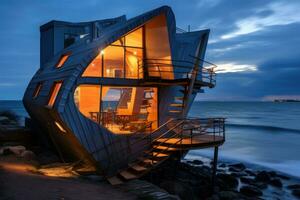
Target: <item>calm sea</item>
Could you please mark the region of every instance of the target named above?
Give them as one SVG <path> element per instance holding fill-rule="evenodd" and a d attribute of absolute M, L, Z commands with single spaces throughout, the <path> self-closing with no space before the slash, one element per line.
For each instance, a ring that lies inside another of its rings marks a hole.
<path fill-rule="evenodd" d="M 284 103 L 262 102 L 195 102 L 192 107 L 189 116 L 198 117 L 226 117 L 226 142 L 220 149 L 219 154 L 222 159 L 235 160 L 239 160 L 263 166 L 287 173 L 300 178 L 300 103 Z M 190 157 L 199 156 L 207 156 L 212 157 L 213 150 L 196 150 L 189 153 Z"/>
<path fill-rule="evenodd" d="M 189 116 L 194 117 L 226 117 L 226 142 L 220 149 L 219 154 L 222 160 L 239 160 L 271 168 L 296 176 L 300 177 L 300 103 L 283 103 L 261 102 L 195 102 L 190 111 Z M 28 116 L 21 101 L 0 101 L 0 110 L 12 110 L 23 117 Z M 205 156 L 212 157 L 212 149 L 193 150 L 187 155 L 190 157 Z"/>

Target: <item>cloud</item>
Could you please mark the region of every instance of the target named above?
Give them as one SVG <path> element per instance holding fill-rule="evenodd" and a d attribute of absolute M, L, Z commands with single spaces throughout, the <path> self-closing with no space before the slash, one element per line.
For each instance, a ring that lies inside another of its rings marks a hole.
<path fill-rule="evenodd" d="M 0 82 L 0 87 L 9 87 L 17 85 L 14 83 L 7 82 L 2 82 L 1 84 Z"/>
<path fill-rule="evenodd" d="M 257 13 L 256 13 L 252 16 L 243 19 L 236 22 L 237 30 L 228 33 L 221 36 L 221 39 L 228 39 L 260 31 L 266 28 L 266 27 L 278 25 L 286 25 L 298 22 L 300 22 L 300 13 L 299 11 L 300 3 L 296 3 L 294 4 L 292 3 L 288 4 L 285 2 L 276 2 L 278 3 L 273 3 L 269 5 L 263 10 L 258 8 Z M 256 14 L 269 10 L 270 10 L 272 14 L 265 16 L 266 15 L 260 16 Z"/>
<path fill-rule="evenodd" d="M 255 65 L 240 64 L 230 63 L 225 63 L 221 64 L 217 64 L 217 65 L 216 69 L 215 67 L 216 73 L 227 73 L 244 72 L 250 72 L 257 71 L 257 66 Z"/>

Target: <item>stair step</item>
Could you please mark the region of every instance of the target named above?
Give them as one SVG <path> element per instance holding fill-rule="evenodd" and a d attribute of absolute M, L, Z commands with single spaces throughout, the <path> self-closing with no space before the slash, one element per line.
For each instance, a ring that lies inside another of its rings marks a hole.
<path fill-rule="evenodd" d="M 153 148 L 157 150 L 170 151 L 176 151 L 180 149 L 165 146 L 157 145 L 153 146 Z"/>
<path fill-rule="evenodd" d="M 168 154 L 162 153 L 156 152 L 158 153 L 153 153 L 153 157 L 158 158 L 162 158 L 167 157 L 170 155 Z"/>
<path fill-rule="evenodd" d="M 113 177 L 107 178 L 107 181 L 112 185 L 119 185 L 123 183 L 123 181 L 119 178 L 115 176 Z"/>
<path fill-rule="evenodd" d="M 183 111 L 179 110 L 169 110 L 169 113 L 181 113 Z"/>
<path fill-rule="evenodd" d="M 141 158 L 143 159 L 139 159 L 146 164 L 149 164 L 154 165 L 158 162 L 155 160 L 147 159 Z"/>
<path fill-rule="evenodd" d="M 125 170 L 121 172 L 120 171 L 120 175 L 125 179 L 128 180 L 138 178 L 137 176 L 126 170 Z"/>
<path fill-rule="evenodd" d="M 133 164 L 135 165 L 130 165 L 131 168 L 138 172 L 142 172 L 147 170 L 147 168 L 143 166 L 142 166 L 139 164 Z"/>
<path fill-rule="evenodd" d="M 173 103 L 171 104 L 170 105 L 170 106 L 175 107 L 183 107 L 183 104 L 179 103 Z"/>
<path fill-rule="evenodd" d="M 185 98 L 183 97 L 173 97 L 177 100 L 183 100 Z"/>

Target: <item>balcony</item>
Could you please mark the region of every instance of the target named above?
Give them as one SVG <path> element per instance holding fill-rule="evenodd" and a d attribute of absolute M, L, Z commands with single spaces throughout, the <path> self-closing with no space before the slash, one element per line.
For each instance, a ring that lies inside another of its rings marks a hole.
<path fill-rule="evenodd" d="M 139 64 L 139 68 L 138 73 L 139 79 L 144 77 L 144 84 L 148 84 L 151 85 L 155 84 L 166 85 L 179 85 L 177 84 L 185 85 L 189 85 L 190 81 L 194 81 L 194 87 L 207 87 L 211 88 L 215 87 L 216 83 L 216 74 L 214 70 L 216 66 L 212 63 L 199 59 L 198 65 L 195 65 L 195 62 L 183 60 L 177 60 L 155 59 L 145 59 L 142 64 Z"/>

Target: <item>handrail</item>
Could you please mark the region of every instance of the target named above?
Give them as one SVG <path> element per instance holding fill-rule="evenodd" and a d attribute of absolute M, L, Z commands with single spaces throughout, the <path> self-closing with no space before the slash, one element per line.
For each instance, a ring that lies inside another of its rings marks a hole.
<path fill-rule="evenodd" d="M 210 84 L 215 85 L 216 81 L 216 74 L 214 70 L 216 66 L 216 65 L 210 62 L 190 55 L 190 57 L 200 60 L 204 63 L 207 63 L 214 66 L 209 68 L 203 66 L 196 69 L 196 71 L 194 70 L 193 69 L 192 65 L 194 65 L 194 62 L 187 60 L 164 59 L 155 58 L 151 59 L 144 59 L 142 65 L 143 68 L 146 69 L 148 73 L 157 73 L 160 75 L 158 76 L 153 75 L 151 76 L 150 74 L 150 77 L 162 77 L 162 74 L 166 73 L 181 74 L 185 77 L 189 78 L 193 73 L 196 73 L 197 80 L 201 78 L 201 81 L 206 82 Z M 167 66 L 172 67 L 173 70 L 170 70 L 165 69 L 165 67 L 169 67 Z M 183 77 L 175 77 L 175 79 L 181 78 Z M 139 69 L 140 67 L 140 63 L 138 63 L 139 65 Z M 174 69 L 179 69 L 179 72 L 178 70 L 174 70 Z"/>

